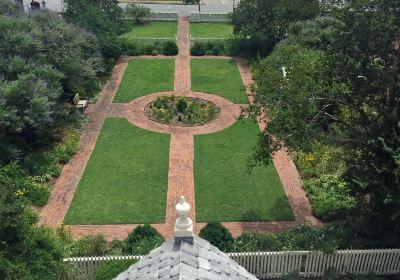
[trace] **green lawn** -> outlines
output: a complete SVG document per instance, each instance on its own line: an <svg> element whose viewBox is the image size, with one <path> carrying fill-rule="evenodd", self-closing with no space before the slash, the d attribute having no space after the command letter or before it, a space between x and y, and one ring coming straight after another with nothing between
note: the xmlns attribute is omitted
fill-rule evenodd
<svg viewBox="0 0 400 280"><path fill-rule="evenodd" d="M149 22L141 25L131 24L131 31L121 35L121 38L129 39L150 38L173 38L177 33L177 22Z"/></svg>
<svg viewBox="0 0 400 280"><path fill-rule="evenodd" d="M232 36L233 32L233 25L224 23L190 23L190 34L192 37L199 38L229 38Z"/></svg>
<svg viewBox="0 0 400 280"><path fill-rule="evenodd" d="M235 103L242 104L248 103L248 98L237 66L234 60L214 59L191 59L191 76L192 90L215 94L228 99Z"/></svg>
<svg viewBox="0 0 400 280"><path fill-rule="evenodd" d="M129 63L122 80L113 102L118 103L124 103L129 102L139 97L150 93L162 91L173 90L174 88L174 73L175 59L132 59Z"/></svg>
<svg viewBox="0 0 400 280"><path fill-rule="evenodd" d="M246 170L247 160L257 142L258 125L246 118L221 132L212 134L195 136L195 159L194 163L195 177L196 219L200 222L218 221L222 222L291 220L295 219L273 163L266 167L256 167L250 175Z"/></svg>
<svg viewBox="0 0 400 280"><path fill-rule="evenodd" d="M132 125L125 118L107 118L102 129L95 147L75 193L73 200L65 219L65 224L116 224L139 223L165 223L166 198L168 173L169 143L170 135L160 134L143 130Z"/></svg>

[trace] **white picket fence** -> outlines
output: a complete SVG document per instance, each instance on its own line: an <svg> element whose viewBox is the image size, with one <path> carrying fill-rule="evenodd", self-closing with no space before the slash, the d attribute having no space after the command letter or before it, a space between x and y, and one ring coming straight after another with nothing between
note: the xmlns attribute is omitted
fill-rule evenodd
<svg viewBox="0 0 400 280"><path fill-rule="evenodd" d="M136 260L140 259L142 256L104 256L102 257L88 257L70 258L64 259L64 263L66 264L67 268L66 275L63 276L61 280L90 280L94 279L95 274L98 268L104 263L108 261Z"/></svg>
<svg viewBox="0 0 400 280"><path fill-rule="evenodd" d="M370 273L372 272L381 275L395 274L400 273L400 249L380 249L376 250L341 250L331 254L326 254L321 252L301 251L265 252L235 253L227 254L259 279L269 279L276 278L294 271L298 272L300 276L307 277L322 277L328 269L332 269L341 274L352 273L359 274ZM67 274L64 280L92 280L98 267L106 261L115 260L140 259L140 256L110 256L104 257L69 258L64 260L67 266Z"/></svg>
<svg viewBox="0 0 400 280"><path fill-rule="evenodd" d="M244 253L233 253L229 256L235 260L250 272L260 279L266 279L275 278L294 271L298 272L300 276L307 277L322 277L328 269L332 269L340 274L352 273L361 274L372 272L381 275L393 274L400 273L400 249L382 249L378 250L342 250L338 251L333 254L325 254L321 252L296 251L292 252L266 252Z"/></svg>
<svg viewBox="0 0 400 280"><path fill-rule="evenodd" d="M151 12L143 19L146 21L178 21L179 16L177 12Z"/></svg>
<svg viewBox="0 0 400 280"><path fill-rule="evenodd" d="M219 22L226 23L231 22L231 20L229 16L229 14L223 13L189 13L189 21L194 23L203 22Z"/></svg>

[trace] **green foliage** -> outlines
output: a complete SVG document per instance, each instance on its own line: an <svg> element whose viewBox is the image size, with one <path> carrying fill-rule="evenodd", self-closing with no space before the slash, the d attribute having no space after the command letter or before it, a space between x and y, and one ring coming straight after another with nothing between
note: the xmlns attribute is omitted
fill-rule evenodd
<svg viewBox="0 0 400 280"><path fill-rule="evenodd" d="M312 251L317 250L323 251L329 253L346 246L343 242L348 236L341 226L330 225L320 229L309 225L300 225L290 230L281 233L273 234L252 232L244 233L235 240L235 251L287 251L308 250Z"/></svg>
<svg viewBox="0 0 400 280"><path fill-rule="evenodd" d="M207 45L204 43L202 43L196 42L191 49L191 55L198 56L202 56L206 54L207 50Z"/></svg>
<svg viewBox="0 0 400 280"><path fill-rule="evenodd" d="M43 44L46 54L46 61L50 63L63 74L61 81L64 93L62 98L71 100L76 93L89 98L99 91L100 87L97 75L104 71L104 67L99 45L97 38L85 29L66 23L58 14L48 13L34 13L31 15L32 23L41 31L39 37Z"/></svg>
<svg viewBox="0 0 400 280"><path fill-rule="evenodd" d="M356 197L359 204L353 213L354 218L365 220L366 227L379 228L381 232L400 233L400 209L398 188L400 180L400 163L399 158L400 136L400 127L398 123L400 116L400 94L398 88L399 78L399 52L397 44L400 25L398 6L398 1L369 1L357 0L340 9L334 9L331 15L338 20L339 32L332 32L333 37L326 41L327 47L322 46L323 52L294 45L280 44L269 57L264 60L254 72L256 83L256 116L267 112L270 121L264 135L264 148L258 150L271 152L280 146L282 142L294 150L309 151L315 141L332 146L339 147L343 154L344 168L343 177ZM287 78L283 78L281 66L287 66ZM312 36L312 32L306 36Z"/></svg>
<svg viewBox="0 0 400 280"><path fill-rule="evenodd" d="M79 248L80 254L76 255L74 255L74 257L83 256L101 256L105 254L106 241L103 235L99 234L98 234L94 236L90 235L86 236L76 242L75 247Z"/></svg>
<svg viewBox="0 0 400 280"><path fill-rule="evenodd" d="M147 224L136 227L128 236L124 243L123 252L124 254L139 255L146 255L152 250L160 246L164 242L164 238L158 233L156 229Z"/></svg>
<svg viewBox="0 0 400 280"><path fill-rule="evenodd" d="M209 222L205 227L200 230L199 237L205 239L218 248L222 251L226 252L230 252L233 248L234 239L228 229L224 227L221 223L213 222Z"/></svg>
<svg viewBox="0 0 400 280"><path fill-rule="evenodd" d="M235 246L233 252L246 252L267 251L278 251L281 249L282 245L276 234L267 234L255 232L245 232L235 240Z"/></svg>
<svg viewBox="0 0 400 280"><path fill-rule="evenodd" d="M350 186L337 175L324 175L316 179L305 181L303 187L311 201L312 205L313 213L318 217L325 221L344 217L352 211L357 206L357 202L354 196L352 196Z"/></svg>
<svg viewBox="0 0 400 280"><path fill-rule="evenodd" d="M62 141L55 145L55 147L47 151L40 151L32 153L25 157L22 164L24 168L28 173L36 178L36 181L43 182L47 182L53 179L58 177L61 171L61 167L60 164L64 164L68 162L70 158L74 155L77 149L79 141L80 135L80 129L72 128L68 130L66 135Z"/></svg>
<svg viewBox="0 0 400 280"><path fill-rule="evenodd" d="M70 102L69 98L78 92L86 95L90 95L99 88L97 75L102 69L102 62L97 41L95 37L82 29L66 23L59 15L49 12L40 12L27 14L6 14L0 16L0 79L0 164L5 164L14 159L20 159L35 150L49 146L57 139L56 134L73 119L69 114L66 102ZM6 2L10 8L13 4L6 0L2 0L2 8Z"/></svg>
<svg viewBox="0 0 400 280"><path fill-rule="evenodd" d="M70 158L74 155L78 147L78 145L80 137L80 131L77 129L72 129L68 131L68 133L65 138L61 143L57 144L53 151L52 152L52 158L53 156L55 162L61 163L64 164L68 162Z"/></svg>
<svg viewBox="0 0 400 280"><path fill-rule="evenodd" d="M145 113L152 118L160 122L168 124L172 122L179 125L198 125L207 123L216 118L216 117L219 112L219 108L214 104L210 102L196 98L180 97L176 98L175 94L171 96L160 96L146 109Z"/></svg>
<svg viewBox="0 0 400 280"><path fill-rule="evenodd" d="M27 193L26 195L31 203L36 206L42 207L46 205L50 196L51 190L50 186L48 184L44 183L38 182L36 178L34 178L30 177L29 187L26 191Z"/></svg>
<svg viewBox="0 0 400 280"><path fill-rule="evenodd" d="M139 6L133 3L129 3L125 9L125 14L129 17L133 18L136 23L139 24L143 24L144 22L144 18L148 15L150 14L151 9L147 7L141 6Z"/></svg>
<svg viewBox="0 0 400 280"><path fill-rule="evenodd" d="M137 262L137 260L117 260L113 261L108 261L101 265L97 270L95 275L94 280L108 280L113 279L126 270L133 264Z"/></svg>
<svg viewBox="0 0 400 280"><path fill-rule="evenodd" d="M314 19L319 13L319 1L315 0L242 0L234 11L232 16L232 20L234 25L234 33L241 38L249 38L251 41L251 51L253 55L258 53L265 54L271 51L276 43L277 43L286 36L290 23L300 20Z"/></svg>
<svg viewBox="0 0 400 280"><path fill-rule="evenodd" d="M230 53L229 47L227 47L227 45L228 39L227 42L221 41L223 42L217 41L197 42L195 42L195 43L191 49L191 55L197 56L210 55L229 55Z"/></svg>
<svg viewBox="0 0 400 280"><path fill-rule="evenodd" d="M168 41L164 43L163 50L163 54L166 55L177 55L178 53L178 47L175 42L169 41Z"/></svg>
<svg viewBox="0 0 400 280"><path fill-rule="evenodd" d="M138 39L133 40L123 40L121 47L123 53L133 56L146 55L157 55L161 54L169 56L175 56L178 52L178 47L175 42L171 41L166 41L164 42L160 41L156 41L152 43L149 43L144 40Z"/></svg>
<svg viewBox="0 0 400 280"><path fill-rule="evenodd" d="M299 274L299 272L297 271L293 271L289 273L284 275L284 276L279 279L281 280L296 280L300 279Z"/></svg>
<svg viewBox="0 0 400 280"><path fill-rule="evenodd" d="M127 27L124 21L122 8L118 7L118 0L66 0L67 8L65 14L65 18L70 22L85 28L93 33L97 36L103 56L107 58L116 58L121 52L120 43L117 38L118 36L126 31Z"/></svg>
<svg viewBox="0 0 400 280"><path fill-rule="evenodd" d="M329 116L321 113L324 109L330 112L335 111L334 106L324 107L320 98L315 98L315 93L321 92L320 77L324 64L324 54L319 51L313 50L297 45L280 44L275 49L266 59L261 60L259 64L254 66L253 75L256 82L254 90L255 94L255 102L249 110L253 117L257 116L262 112L268 111L268 125L262 136L265 140L259 142L265 145L255 152L261 153L254 156L255 161L269 160L271 148L277 149L283 143L295 150L309 151L312 143L316 141L323 143L325 134L319 132L332 120ZM281 67L285 67L284 72Z"/></svg>
<svg viewBox="0 0 400 280"><path fill-rule="evenodd" d="M309 48L323 50L327 50L332 43L335 39L338 33L343 27L343 23L337 19L332 17L318 17L314 20L300 21L294 23L289 26L289 32L287 38L283 42L290 44L298 44Z"/></svg>
<svg viewBox="0 0 400 280"><path fill-rule="evenodd" d="M26 280L52 279L57 280L63 271L62 262L62 251L51 230L45 228L33 226L36 221L36 216L27 207L27 200L18 195L18 191L23 187L26 181L16 163L0 168L0 253L0 278L7 280L21 279Z"/></svg>
<svg viewBox="0 0 400 280"><path fill-rule="evenodd" d="M298 151L294 152L294 159L302 178L304 179L317 178L322 175L329 174L343 174L344 168L343 158L343 154L341 150L332 146L325 145L318 143L313 143L311 147L309 152Z"/></svg>

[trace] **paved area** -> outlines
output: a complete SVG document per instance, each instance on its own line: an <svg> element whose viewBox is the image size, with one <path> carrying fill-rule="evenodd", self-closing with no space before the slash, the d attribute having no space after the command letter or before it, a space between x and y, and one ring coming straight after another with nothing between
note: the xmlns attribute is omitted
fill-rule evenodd
<svg viewBox="0 0 400 280"><path fill-rule="evenodd" d="M189 17L180 17L178 21L178 30L177 35L179 52L175 62L174 90L176 92L184 93L188 93L191 88L190 65L190 44Z"/></svg>
<svg viewBox="0 0 400 280"><path fill-rule="evenodd" d="M87 128L82 134L78 152L64 168L54 187L49 203L44 207L40 215L40 224L56 227L60 226L68 209L75 191L94 146L104 121L105 117L125 117L133 124L139 127L156 132L171 134L166 215L165 224L152 224L166 239L172 238L175 216L175 206L179 196L184 195L192 207L190 215L195 224L196 233L206 224L202 223L196 223L195 194L193 172L194 148L193 135L210 133L222 130L234 124L240 113L242 107L247 105L234 104L230 101L215 95L190 91L190 59L188 17L181 17L179 21L178 36L179 53L176 57L174 91L154 93L136 99L129 103L111 103L120 83L128 61L137 57L122 57L115 66L110 79L104 87L99 102L89 107L87 111L90 120ZM245 231L258 231L277 232L286 230L300 223L307 222L317 225L321 223L312 216L311 206L301 186L300 177L293 162L284 149L273 154L273 159L285 191L295 215L295 221L255 222L236 222L222 223L231 231L234 236L238 236ZM147 118L144 113L146 106L158 96L171 94L202 98L216 104L221 110L217 119L205 125L190 127L178 127L154 122ZM69 225L73 239L78 239L85 235L96 234L103 234L107 240L124 239L138 224L128 225ZM254 97L248 87L253 83L249 67L244 59L236 58L237 65L251 103ZM155 57L144 56L139 58L150 59ZM263 129L265 124L260 122L260 129ZM217 57L224 60L230 57Z"/></svg>
<svg viewBox="0 0 400 280"><path fill-rule="evenodd" d="M149 8L155 12L176 12L182 16L186 16L190 13L198 13L198 5L164 4L140 4ZM201 13L229 13L233 11L233 1L236 7L239 1L240 0L203 0L203 4L201 6ZM46 0L46 7L51 10L57 12L61 12L65 11L66 7L66 0ZM30 9L29 8L30 0L23 0L23 3L26 10ZM119 4L122 8L126 7L127 3L121 3Z"/></svg>

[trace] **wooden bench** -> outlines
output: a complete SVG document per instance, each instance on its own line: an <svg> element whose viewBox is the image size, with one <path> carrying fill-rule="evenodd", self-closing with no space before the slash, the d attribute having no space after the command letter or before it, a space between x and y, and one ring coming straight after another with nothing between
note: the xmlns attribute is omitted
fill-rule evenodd
<svg viewBox="0 0 400 280"><path fill-rule="evenodd" d="M76 107L74 108L81 109L83 112L84 110L88 105L88 100L86 99L82 99L79 94L76 94L73 99L73 102L75 106Z"/></svg>

